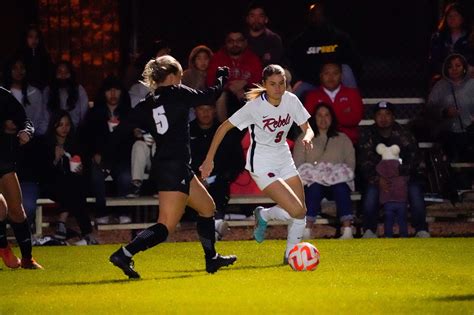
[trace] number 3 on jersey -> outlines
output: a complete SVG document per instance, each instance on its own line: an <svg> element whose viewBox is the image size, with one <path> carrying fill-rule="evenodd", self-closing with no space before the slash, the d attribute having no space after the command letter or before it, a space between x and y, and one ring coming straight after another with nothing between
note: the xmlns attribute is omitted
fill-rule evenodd
<svg viewBox="0 0 474 315"><path fill-rule="evenodd" d="M165 116L165 111L163 106L159 106L159 107L153 109L153 117L156 125L157 131L161 135L165 134L168 129L169 126L166 115Z"/></svg>
<svg viewBox="0 0 474 315"><path fill-rule="evenodd" d="M279 131L276 135L274 142L277 143L281 142L283 134L284 134L284 131Z"/></svg>

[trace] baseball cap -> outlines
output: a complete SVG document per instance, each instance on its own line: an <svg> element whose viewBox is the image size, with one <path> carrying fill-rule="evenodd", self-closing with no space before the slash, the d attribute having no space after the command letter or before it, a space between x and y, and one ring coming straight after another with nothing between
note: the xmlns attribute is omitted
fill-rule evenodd
<svg viewBox="0 0 474 315"><path fill-rule="evenodd" d="M379 101L375 106L374 111L374 115L380 110L385 109L389 110L393 113L391 114L395 114L395 109L393 104L389 102L385 101Z"/></svg>

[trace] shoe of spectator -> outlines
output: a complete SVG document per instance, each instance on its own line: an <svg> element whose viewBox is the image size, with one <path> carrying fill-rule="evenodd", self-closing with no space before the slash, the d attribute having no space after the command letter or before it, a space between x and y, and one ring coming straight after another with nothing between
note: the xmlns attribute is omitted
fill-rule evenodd
<svg viewBox="0 0 474 315"><path fill-rule="evenodd" d="M120 216L119 217L119 224L128 224L132 222L131 218L128 216L122 215Z"/></svg>
<svg viewBox="0 0 474 315"><path fill-rule="evenodd" d="M228 266L233 264L237 259L238 258L234 255L223 256L219 254L216 254L215 258L206 259L206 271L209 273L214 273L219 269L222 267Z"/></svg>
<svg viewBox="0 0 474 315"><path fill-rule="evenodd" d="M58 222L57 223L57 228L55 232L54 237L59 240L66 240L67 236L67 229L65 223L60 221Z"/></svg>
<svg viewBox="0 0 474 315"><path fill-rule="evenodd" d="M415 235L415 237L422 238L430 238L431 236L429 232L424 230L422 230L418 231Z"/></svg>
<svg viewBox="0 0 474 315"><path fill-rule="evenodd" d="M216 221L215 219L215 228L216 240L222 240L223 236L229 231L229 227L227 222L221 219L217 219Z"/></svg>
<svg viewBox="0 0 474 315"><path fill-rule="evenodd" d="M95 220L97 224L109 224L110 222L110 217L108 216L104 216L102 217L96 217L96 220Z"/></svg>
<svg viewBox="0 0 474 315"><path fill-rule="evenodd" d="M159 198L159 194L157 193L156 193L152 195L152 197L158 199Z"/></svg>
<svg viewBox="0 0 474 315"><path fill-rule="evenodd" d="M377 235L369 229L367 230L366 230L362 236L362 238L377 238Z"/></svg>
<svg viewBox="0 0 474 315"><path fill-rule="evenodd" d="M115 252L110 256L109 260L112 264L121 269L124 273L126 275L131 279L139 279L140 275L134 270L134 261L130 258L132 257L127 257L123 252L122 248L121 248Z"/></svg>
<svg viewBox="0 0 474 315"><path fill-rule="evenodd" d="M6 248L0 248L0 256L2 259L5 265L9 268L15 269L19 267L21 263L19 258L15 256L10 246L10 244L8 244Z"/></svg>
<svg viewBox="0 0 474 315"><path fill-rule="evenodd" d="M265 232L267 228L267 222L262 218L260 212L265 208L260 206L255 208L254 212L255 220L255 227L253 235L254 235L255 240L259 243L263 242L265 238Z"/></svg>
<svg viewBox="0 0 474 315"><path fill-rule="evenodd" d="M344 240L353 239L352 227L344 227L343 226L341 235L342 234L339 238L339 239ZM370 231L369 229L368 231Z"/></svg>
<svg viewBox="0 0 474 315"><path fill-rule="evenodd" d="M22 258L21 261L21 267L24 269L44 269L41 265L36 262L33 258Z"/></svg>
<svg viewBox="0 0 474 315"><path fill-rule="evenodd" d="M94 245L98 245L98 241L95 238L95 237L89 234L90 235L87 235L80 240L74 243L74 245L79 246Z"/></svg>
<svg viewBox="0 0 474 315"><path fill-rule="evenodd" d="M140 182L132 182L132 188L130 193L125 196L127 198L137 198L141 195L140 194L142 183Z"/></svg>
<svg viewBox="0 0 474 315"><path fill-rule="evenodd" d="M303 233L303 239L308 240L306 239L311 239L312 237L312 233L311 228L305 228L304 232Z"/></svg>

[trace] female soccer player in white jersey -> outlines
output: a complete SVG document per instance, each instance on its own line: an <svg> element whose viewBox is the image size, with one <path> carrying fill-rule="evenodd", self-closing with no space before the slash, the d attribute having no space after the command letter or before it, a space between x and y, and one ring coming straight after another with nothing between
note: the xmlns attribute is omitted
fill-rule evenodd
<svg viewBox="0 0 474 315"><path fill-rule="evenodd" d="M314 134L307 120L310 116L296 96L286 90L286 79L284 69L278 65L268 65L263 71L262 85L249 91L247 95L248 102L218 128L210 147L207 156L200 169L203 178L208 177L213 168L213 160L217 149L226 133L235 126L241 130L248 127L251 138L251 146L247 154L246 169L250 171L252 177L260 189L277 203L277 205L267 209L258 206L255 210L256 227L254 231L255 240L260 243L264 240L268 220L289 220L288 236L284 262L287 262L288 253L294 245L301 241L305 226L305 216L306 212L303 185L293 161L286 139L287 134L294 121L301 128L305 135L302 141L306 149L311 149Z"/></svg>

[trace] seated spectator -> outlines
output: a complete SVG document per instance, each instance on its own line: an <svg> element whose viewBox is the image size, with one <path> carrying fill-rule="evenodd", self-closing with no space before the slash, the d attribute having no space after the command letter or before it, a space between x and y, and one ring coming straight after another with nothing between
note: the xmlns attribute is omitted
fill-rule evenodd
<svg viewBox="0 0 474 315"><path fill-rule="evenodd" d="M277 64L281 65L283 60L284 50L281 37L276 33L270 30L267 26L269 19L266 13L265 7L260 2L251 3L247 11L246 21L247 29L248 27L247 38L249 47L254 53L258 55L264 67L270 64Z"/></svg>
<svg viewBox="0 0 474 315"><path fill-rule="evenodd" d="M439 115L442 121L439 125L442 129L440 139L446 153L451 161L474 161L474 126L473 122L474 118L474 80L467 75L468 69L467 63L464 57L459 54L452 54L446 58L443 68L443 78L436 83L430 93L428 99L428 106L435 110Z"/></svg>
<svg viewBox="0 0 474 315"><path fill-rule="evenodd" d="M46 48L42 34L38 26L34 25L29 25L26 30L23 36L20 44L21 46L17 54L23 61L26 69L27 81L33 86L41 90L42 91L48 84L52 70L52 65L51 58Z"/></svg>
<svg viewBox="0 0 474 315"><path fill-rule="evenodd" d="M375 123L362 131L358 148L359 149L357 162L360 169L361 180L365 186L362 192L363 224L365 231L363 235L364 238L372 238L377 237L377 222L379 214L379 198L380 190L379 185L385 186L387 191L390 187L391 183L380 178L375 170L382 157L375 151L378 144L382 143L387 146L398 145L400 149L401 164L399 168L399 175L404 176L408 176L408 195L409 211L411 212L412 224L416 231L416 237L430 237L426 220L426 211L424 201L424 195L421 184L417 180L416 175L418 166L420 162L420 155L418 151L418 146L414 136L395 121L394 104L383 101L378 103L375 107L374 117Z"/></svg>
<svg viewBox="0 0 474 315"><path fill-rule="evenodd" d="M35 157L44 161L42 166L44 174L42 183L46 196L59 204L60 213L56 230L55 237L60 240L66 240L67 236L67 232L66 223L70 212L75 216L83 238L76 245L84 245L97 244L97 240L94 237L90 219L87 212L86 195L86 182L81 161L85 157L81 151L74 133L74 129L70 115L65 111L60 110L54 114L51 119L51 123L43 144L41 157Z"/></svg>
<svg viewBox="0 0 474 315"><path fill-rule="evenodd" d="M356 79L354 72L358 72L360 66L360 62L348 35L335 27L330 23L325 15L323 4L319 1L311 5L308 12L308 26L292 43L288 52L288 56L295 82L293 86L294 92L303 102L308 91L313 89L319 85L319 80L318 75L324 62L329 59L342 65L342 85L353 88L357 87Z"/></svg>
<svg viewBox="0 0 474 315"><path fill-rule="evenodd" d="M351 187L353 183L355 164L355 151L350 139L343 133L337 131L337 120L332 106L325 103L319 103L314 111L313 117L309 120L315 135L312 141L314 146L311 151L304 150L302 142L303 134L296 140L293 152L294 160L304 184L305 200L307 209L305 238L310 238L310 232L317 217L321 212L321 202L323 198L335 200L339 219L342 225L341 239L353 239L351 223L353 218L351 196ZM334 180L336 174L340 175L337 180ZM319 176L326 172L327 176Z"/></svg>
<svg viewBox="0 0 474 315"><path fill-rule="evenodd" d="M127 198L138 198L142 192L143 183L147 177L145 173L150 173L152 165L152 160L156 150L156 144L153 137L149 132L142 130L138 130L138 132L134 133L135 139L131 151L131 176L132 180L131 183L132 189L129 194L126 195Z"/></svg>
<svg viewBox="0 0 474 315"><path fill-rule="evenodd" d="M103 82L101 87L95 100L95 106L91 109L86 118L84 133L85 138L88 143L88 152L86 160L91 162L92 189L96 199L96 221L100 224L105 224L109 223L109 210L106 206L106 189L105 180L109 175L113 178L116 189L116 196L126 196L130 191L131 176L130 165L130 155L133 142L133 136L117 139L119 136L114 132L117 127L127 116L130 110L130 99L128 93L117 78L113 77L107 77ZM119 218L120 223L128 223L131 221L121 207Z"/></svg>
<svg viewBox="0 0 474 315"><path fill-rule="evenodd" d="M227 232L228 225L224 220L225 212L230 196L230 185L237 177L240 172L244 167L244 161L239 141L240 135L235 133L229 132L224 138L217 152L214 161L214 169L210 176L203 182L216 204L215 227L217 239L221 239L223 235ZM194 172L199 176L200 172L199 168L205 159L209 148L215 133L220 124L216 119L215 107L212 105L203 104L195 107L196 119L190 123L191 166Z"/></svg>
<svg viewBox="0 0 474 315"><path fill-rule="evenodd" d="M215 82L216 76L215 74L218 67L225 66L229 67L229 80L221 96L216 103L217 117L220 122L223 122L242 106L245 102L245 93L248 88L261 81L262 67L259 57L250 50L244 32L239 29L232 29L226 33L224 46L212 56L207 73L206 82L208 86L212 86Z"/></svg>
<svg viewBox="0 0 474 315"><path fill-rule="evenodd" d="M322 65L320 76L320 80L321 86L313 90L308 92L304 104L309 113L313 113L316 106L320 103L330 104L334 110L338 123L338 130L346 134L351 140L354 145L358 142L359 132L358 126L363 117L364 108L361 96L356 88L351 88L347 87L342 84L342 69L340 64L332 62L327 62Z"/></svg>
<svg viewBox="0 0 474 315"><path fill-rule="evenodd" d="M474 57L474 50L469 44L469 37L471 31L467 12L461 4L455 2L447 5L442 18L439 23L437 31L432 36L430 47L430 53L429 60L431 75L431 82L433 84L442 77L443 64L448 55L455 53L463 55L466 59L470 59Z"/></svg>
<svg viewBox="0 0 474 315"><path fill-rule="evenodd" d="M66 61L62 61L56 66L53 79L50 86L46 87L43 93L43 100L47 106L49 113L52 114L61 110L66 110L70 115L75 129L78 129L83 121L89 108L88 103L88 96L83 86L77 83L75 73L70 63Z"/></svg>

